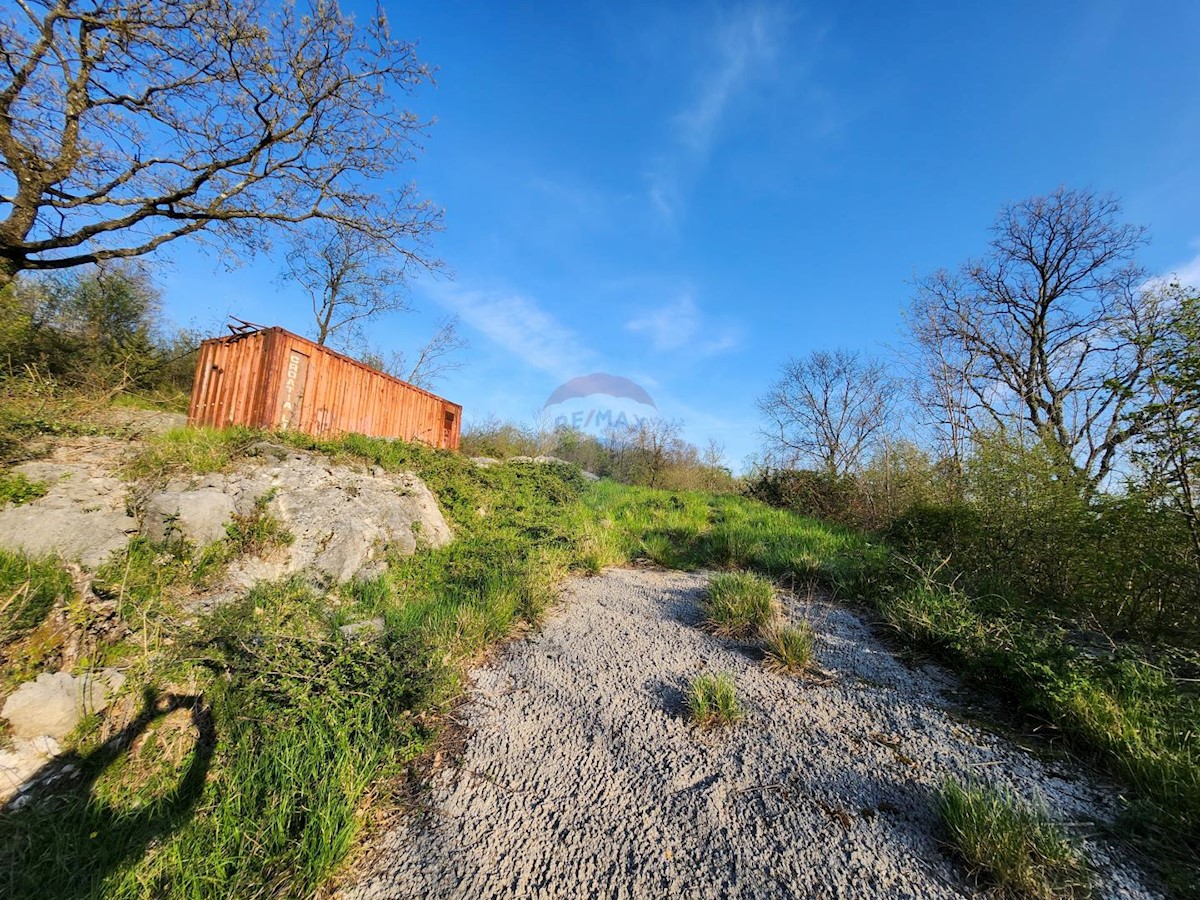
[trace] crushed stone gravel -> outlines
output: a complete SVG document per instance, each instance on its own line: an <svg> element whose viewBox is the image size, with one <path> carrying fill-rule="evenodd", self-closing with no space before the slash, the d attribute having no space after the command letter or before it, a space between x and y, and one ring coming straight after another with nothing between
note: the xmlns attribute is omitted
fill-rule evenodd
<svg viewBox="0 0 1200 900"><path fill-rule="evenodd" d="M1154 897L1134 869L1092 836L1117 811L1114 791L1060 762L1046 762L960 716L954 677L933 665L911 667L899 661L853 611L816 597L788 602L788 616L809 618L817 633L816 660L825 677L801 679L767 673L755 646L716 638L699 629L706 575L634 567L568 581L562 601L539 632L506 648L496 660L472 673L472 698L456 714L471 731L462 758L435 771L421 801L375 842L342 895L349 898L620 898L961 897L979 894L938 840L934 792L946 777L981 780L1045 802L1052 814L1078 829L1097 870L1100 896ZM685 691L693 676L724 671L734 676L745 719L729 729L697 732L686 720Z"/></svg>

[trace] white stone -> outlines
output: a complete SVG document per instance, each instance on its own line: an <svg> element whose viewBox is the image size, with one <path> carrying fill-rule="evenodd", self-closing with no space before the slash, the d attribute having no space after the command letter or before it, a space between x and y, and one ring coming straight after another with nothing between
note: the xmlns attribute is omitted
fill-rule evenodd
<svg viewBox="0 0 1200 900"><path fill-rule="evenodd" d="M226 537L226 528L236 511L233 499L219 486L212 485L190 490L167 490L154 495L148 500L144 509L142 530L144 535L157 542L182 538L201 548Z"/></svg>
<svg viewBox="0 0 1200 900"><path fill-rule="evenodd" d="M59 741L72 731L86 714L103 711L107 707L111 695L123 685L125 677L115 669L105 669L98 673L75 677L65 672L40 674L35 680L22 684L7 699L0 714L9 721L14 737L32 739L47 736Z"/></svg>

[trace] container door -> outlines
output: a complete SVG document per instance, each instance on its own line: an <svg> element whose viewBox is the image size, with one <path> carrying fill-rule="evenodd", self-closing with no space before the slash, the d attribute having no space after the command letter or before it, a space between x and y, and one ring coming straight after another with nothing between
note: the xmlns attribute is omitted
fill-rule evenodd
<svg viewBox="0 0 1200 900"><path fill-rule="evenodd" d="M290 350L281 397L279 428L283 430L293 427L299 427L302 421L303 403L309 363L309 356L296 350Z"/></svg>
<svg viewBox="0 0 1200 900"><path fill-rule="evenodd" d="M452 442L455 424L455 414L450 411L445 411L443 421L443 438L440 447L445 448L451 448Z"/></svg>

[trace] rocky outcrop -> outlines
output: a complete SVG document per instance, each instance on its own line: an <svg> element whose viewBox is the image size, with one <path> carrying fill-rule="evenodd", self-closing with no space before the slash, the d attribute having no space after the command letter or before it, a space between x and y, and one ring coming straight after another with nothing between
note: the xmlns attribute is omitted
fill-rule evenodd
<svg viewBox="0 0 1200 900"><path fill-rule="evenodd" d="M114 551L122 549L138 530L138 523L127 508L127 485L115 474L127 445L109 438L92 438L60 445L48 459L24 463L13 469L31 481L47 483L48 491L45 496L28 504L0 509L0 546L23 550L34 555L56 553L67 559L78 559L91 569L97 567Z"/></svg>
<svg viewBox="0 0 1200 900"><path fill-rule="evenodd" d="M235 516L250 517L261 511L274 517L294 540L261 558L240 559L231 566L230 585L238 588L296 573L308 573L325 583L342 583L379 567L388 553L411 554L421 547L439 547L452 540L452 533L427 486L417 475L333 464L327 458L264 442L252 449L257 457L234 472L177 479L143 498L140 523L129 511L130 485L116 477L126 445L103 437L58 448L48 460L26 463L15 469L31 480L48 483L47 495L25 505L0 509L0 545L39 555L53 553L95 569L140 531L155 542L182 538L201 548L224 538ZM261 498L266 509L255 510Z"/></svg>
<svg viewBox="0 0 1200 900"><path fill-rule="evenodd" d="M143 512L142 533L155 542L163 542L179 539L187 540L200 548L226 537L226 526L231 522L236 511L234 499L226 493L223 485L207 484L194 489L165 490L148 497Z"/></svg>
<svg viewBox="0 0 1200 900"><path fill-rule="evenodd" d="M201 545L221 538L235 514L246 517L267 513L293 537L291 543L260 556L236 561L229 572L232 585L241 586L303 572L331 585L373 573L389 552L407 555L422 547L441 547L453 537L432 493L420 478L410 473L389 474L376 467L370 471L332 464L324 457L267 445L260 449L259 460L227 475L213 475L173 482L146 501L143 531L156 540L175 534Z"/></svg>
<svg viewBox="0 0 1200 900"><path fill-rule="evenodd" d="M71 675L65 672L40 674L35 680L24 683L8 697L0 713L9 722L13 735L20 738L34 738L45 735L58 740L62 739L76 727L85 715L106 710L111 695L124 684L124 676L115 669L106 669L96 674L84 677Z"/></svg>

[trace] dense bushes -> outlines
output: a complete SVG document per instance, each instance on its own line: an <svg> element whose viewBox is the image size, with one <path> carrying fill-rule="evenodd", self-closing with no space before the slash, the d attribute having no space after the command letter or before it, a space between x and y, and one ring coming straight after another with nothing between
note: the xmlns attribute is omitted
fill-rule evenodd
<svg viewBox="0 0 1200 900"><path fill-rule="evenodd" d="M992 437L979 439L960 476L911 454L902 467L884 470L878 461L862 473L838 477L812 472L763 471L748 481L749 494L773 505L880 534L898 551L912 558L935 560L953 573L963 590L1071 617L1081 631L1101 631L1112 637L1191 647L1200 631L1200 572L1183 516L1163 496L1135 483L1111 493L1097 492L1079 471L1043 444L1023 445Z"/></svg>
<svg viewBox="0 0 1200 900"><path fill-rule="evenodd" d="M169 333L163 326L158 291L145 271L129 265L111 264L107 267L41 277L24 277L0 292L0 378L34 379L48 385L78 389L110 391L120 389L179 393L189 391L195 362L196 335L186 332Z"/></svg>

